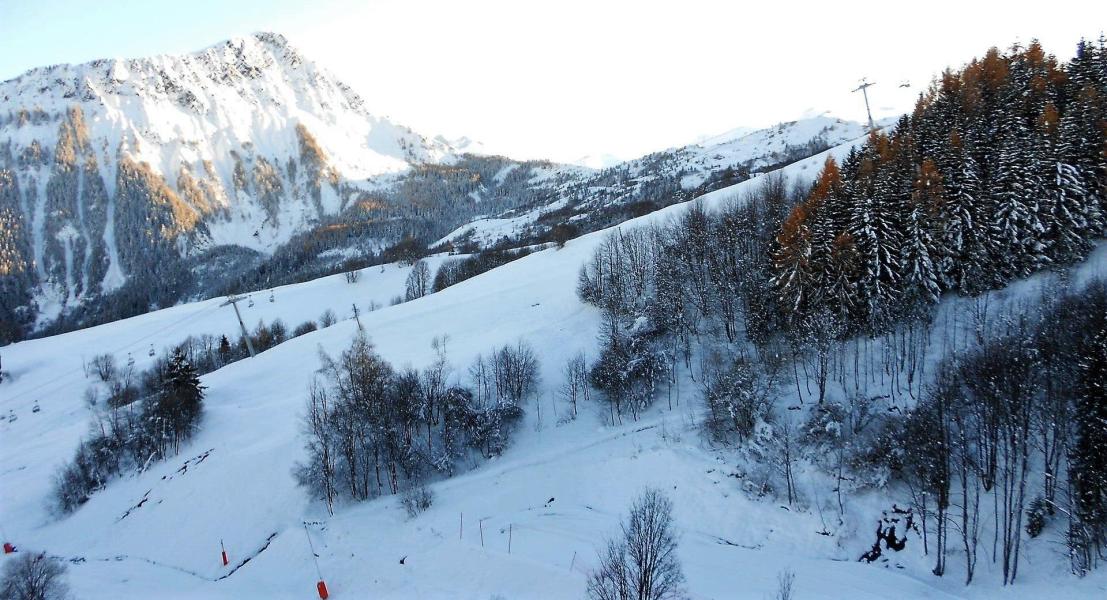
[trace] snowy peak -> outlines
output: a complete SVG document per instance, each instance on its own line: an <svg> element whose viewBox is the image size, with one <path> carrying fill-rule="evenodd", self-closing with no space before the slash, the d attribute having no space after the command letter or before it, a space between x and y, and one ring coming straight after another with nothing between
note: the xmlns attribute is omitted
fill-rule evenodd
<svg viewBox="0 0 1107 600"><path fill-rule="evenodd" d="M369 114L361 97L325 70L304 57L279 34L259 33L250 36L231 39L192 54L166 55L140 59L103 59L79 65L58 65L35 69L0 85L0 100L17 114L58 113L77 103L100 107L113 114L104 115L112 126L131 126L133 137L157 144L175 142L187 147L203 142L206 137L218 135L231 145L258 144L257 130L281 128L291 132L290 122L300 122L313 131L330 128L352 129L345 136L330 136L320 130L324 146L334 145L332 156L344 157L359 149L379 155L367 163L364 156L349 156L345 170L358 179L403 168L403 163L441 161L454 152L445 140L427 140L408 129ZM148 161L165 174L173 173L169 166ZM136 153L136 140L123 140L126 148ZM139 155L141 161L153 157Z"/></svg>
<svg viewBox="0 0 1107 600"><path fill-rule="evenodd" d="M0 247L14 271L30 274L9 304L20 307L32 301L48 319L90 297L119 288L136 273L158 274L148 262L157 256L164 262L218 246L243 246L266 254L350 205L375 176L408 171L415 164L454 162L459 152L445 139L430 139L368 111L361 96L303 55L278 34L259 33L219 43L194 53L135 59L104 59L82 64L38 68L0 84L0 210L5 216L4 227L19 233Z"/></svg>

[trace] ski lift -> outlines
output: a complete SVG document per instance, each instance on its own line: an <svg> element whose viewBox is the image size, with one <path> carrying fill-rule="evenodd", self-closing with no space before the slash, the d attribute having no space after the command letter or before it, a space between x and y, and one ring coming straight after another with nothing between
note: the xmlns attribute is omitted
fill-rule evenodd
<svg viewBox="0 0 1107 600"><path fill-rule="evenodd" d="M133 367L135 364L135 360L132 353L128 352L128 359L127 363L128 367Z"/></svg>
<svg viewBox="0 0 1107 600"><path fill-rule="evenodd" d="M39 413L41 409L39 404L36 400L36 402L33 407L32 412L35 413Z"/></svg>
<svg viewBox="0 0 1107 600"><path fill-rule="evenodd" d="M910 82L906 80L902 82L899 85L900 88L909 88L910 86Z"/></svg>
<svg viewBox="0 0 1107 600"><path fill-rule="evenodd" d="M151 344L149 349L148 352L148 356L153 357L156 355L156 352L153 344Z"/></svg>
<svg viewBox="0 0 1107 600"><path fill-rule="evenodd" d="M251 297L248 302L248 307L252 307L254 306L254 302Z"/></svg>
<svg viewBox="0 0 1107 600"><path fill-rule="evenodd" d="M268 298L269 302L273 303L275 300L274 296L274 292L271 290Z"/></svg>
<svg viewBox="0 0 1107 600"><path fill-rule="evenodd" d="M14 412L15 411L10 411L9 417L8 418L8 422L11 423L16 421L18 417L17 416Z"/></svg>

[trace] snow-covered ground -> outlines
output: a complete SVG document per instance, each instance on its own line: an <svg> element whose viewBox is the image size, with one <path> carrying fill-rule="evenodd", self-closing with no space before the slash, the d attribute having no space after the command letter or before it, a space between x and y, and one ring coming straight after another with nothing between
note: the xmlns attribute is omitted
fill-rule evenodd
<svg viewBox="0 0 1107 600"><path fill-rule="evenodd" d="M542 362L542 386L512 447L499 459L432 486L437 499L431 509L410 521L393 497L342 506L331 518L290 475L303 453L300 432L307 387L319 365L318 350L336 354L349 345L358 327L348 319L207 375L204 422L198 434L175 458L113 483L70 516L57 521L45 509L52 471L69 457L88 424L81 359L101 352L132 353L141 366L150 343L163 347L190 334L235 332L234 315L217 300L177 307L94 328L3 348L3 367L14 376L0 385L0 409L19 418L0 424L0 524L12 543L75 559L68 576L78 598L313 598L316 574L307 539L314 545L320 569L334 598L582 598L588 570L632 498L646 485L661 487L673 500L689 594L694 598L771 598L781 569L795 571L797 598L983 598L1004 595L982 554L979 582L965 589L957 577L934 578L917 542L879 566L855 562L871 542L870 517L896 499L870 493L852 498L842 520L814 509L789 509L777 501L748 497L725 453L708 448L695 428L699 410L694 389L686 383L672 412L663 401L638 422L606 427L598 402L585 406L577 422L556 425L564 406L555 399L563 363L579 350L594 356L599 313L576 298L577 273L607 232L597 232L569 242L563 249L546 249L422 299L362 314L361 321L380 353L395 365L426 366L433 358L431 339L448 334L447 353L459 380L476 354L524 338L534 346ZM350 304L382 303L402 290L406 270L394 267L369 268L355 285L338 276L275 290L272 304L263 291L244 312L249 325L279 317L290 327L329 308L348 318ZM1042 544L1026 550L1027 568L1009 597L1104 597L1107 582L1102 573L1079 581L1066 574L1060 548ZM826 158L821 154L786 168L788 176L811 179ZM759 183L754 180L706 196L708 207L738 197ZM665 220L686 208L678 204L623 225L629 227ZM222 540L234 566L251 559L228 576L218 557ZM818 497L815 477L800 476L801 493ZM818 535L834 519L836 535ZM1090 265L1104 265L1102 247Z"/></svg>

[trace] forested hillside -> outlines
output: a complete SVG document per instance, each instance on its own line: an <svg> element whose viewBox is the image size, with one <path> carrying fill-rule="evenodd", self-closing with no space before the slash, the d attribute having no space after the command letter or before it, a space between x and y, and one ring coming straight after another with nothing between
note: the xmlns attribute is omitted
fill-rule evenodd
<svg viewBox="0 0 1107 600"><path fill-rule="evenodd" d="M993 50L958 71L947 71L890 133L874 132L839 163L831 156L808 190L790 190L783 179L767 177L756 191L715 211L696 204L669 223L612 232L581 271L577 293L603 311L599 358L591 368L591 381L611 404L611 422L639 416L686 377L699 382L711 438L761 460L781 461L783 478L763 480L763 491L795 501L794 461L810 460L835 480L840 511L846 493L906 486L937 576L947 570L947 546L956 531L967 583L973 580L985 528L993 533L989 552L1006 585L1017 578L1021 544L1058 520L1074 573L1083 574L1099 565L1107 539L1107 484L1101 468L1107 458L1103 364L1107 359L1107 290L1101 280L1075 285L1066 280L1067 267L1086 258L1103 236L1107 176L1107 54L1103 42L1079 45L1075 59L1060 64L1035 44L1003 53ZM992 291L1045 269L1059 273L1035 296L1012 302L993 299ZM862 559L871 562L906 543L880 525L875 545ZM954 294L978 299L954 304Z"/></svg>

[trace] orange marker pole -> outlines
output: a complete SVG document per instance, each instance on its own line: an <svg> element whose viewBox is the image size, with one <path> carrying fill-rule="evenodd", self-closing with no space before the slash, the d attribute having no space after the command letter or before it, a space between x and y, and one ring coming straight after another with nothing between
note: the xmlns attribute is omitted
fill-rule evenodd
<svg viewBox="0 0 1107 600"><path fill-rule="evenodd" d="M310 537L310 534L305 521L304 525L305 533L317 572L318 577L317 586L317 592L321 600L327 600L329 597L329 592L322 576L318 561L318 556L314 550L313 544Z"/></svg>

